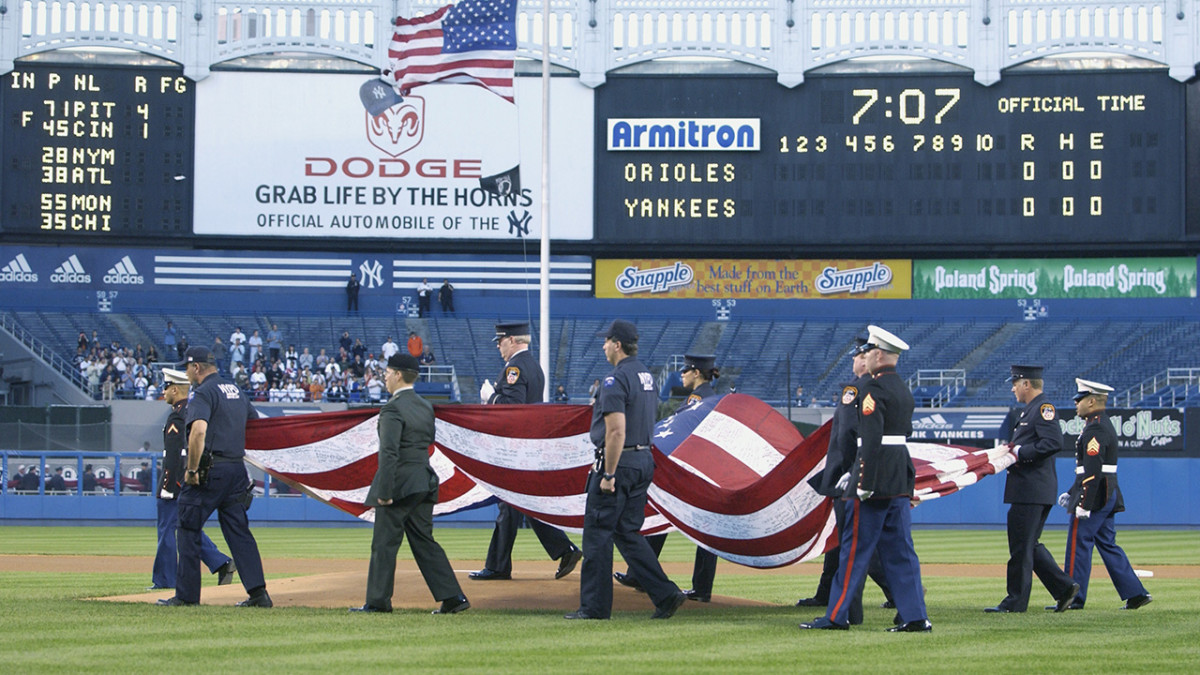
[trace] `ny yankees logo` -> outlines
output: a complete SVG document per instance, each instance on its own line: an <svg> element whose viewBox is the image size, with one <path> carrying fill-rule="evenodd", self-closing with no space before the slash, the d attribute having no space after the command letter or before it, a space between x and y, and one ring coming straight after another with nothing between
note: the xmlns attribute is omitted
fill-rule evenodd
<svg viewBox="0 0 1200 675"><path fill-rule="evenodd" d="M510 211L507 218L510 226L509 233L518 237L528 236L530 232L530 228L529 223L532 217L530 213L526 209L522 216L518 217L515 211Z"/></svg>
<svg viewBox="0 0 1200 675"><path fill-rule="evenodd" d="M359 267L360 276L363 283L369 290L383 285L382 274L382 264L377 260L362 262Z"/></svg>

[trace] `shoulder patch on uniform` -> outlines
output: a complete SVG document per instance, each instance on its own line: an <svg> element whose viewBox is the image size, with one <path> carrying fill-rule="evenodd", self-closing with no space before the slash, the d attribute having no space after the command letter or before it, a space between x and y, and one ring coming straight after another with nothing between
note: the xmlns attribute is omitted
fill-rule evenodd
<svg viewBox="0 0 1200 675"><path fill-rule="evenodd" d="M510 385L516 384L520 377L520 369L514 366L510 366L505 369L505 376L506 382Z"/></svg>
<svg viewBox="0 0 1200 675"><path fill-rule="evenodd" d="M871 394L869 392L864 398L862 402L862 413L865 415L869 415L873 413L876 407L876 403Z"/></svg>
<svg viewBox="0 0 1200 675"><path fill-rule="evenodd" d="M1047 421L1053 421L1056 416L1056 411L1054 405L1049 403L1043 403L1039 410L1043 419Z"/></svg>
<svg viewBox="0 0 1200 675"><path fill-rule="evenodd" d="M1099 442L1097 438L1093 437L1086 445L1086 451L1089 456L1094 456L1099 454L1100 450L1100 446Z"/></svg>
<svg viewBox="0 0 1200 675"><path fill-rule="evenodd" d="M603 387L612 387L615 383L615 377L610 375L605 377L602 384Z"/></svg>
<svg viewBox="0 0 1200 675"><path fill-rule="evenodd" d="M699 402L703 398L695 394L690 394L686 400L685 404L690 405Z"/></svg>
<svg viewBox="0 0 1200 675"><path fill-rule="evenodd" d="M841 401L843 405L849 405L853 403L858 394L857 388L854 386L846 386L843 390Z"/></svg>

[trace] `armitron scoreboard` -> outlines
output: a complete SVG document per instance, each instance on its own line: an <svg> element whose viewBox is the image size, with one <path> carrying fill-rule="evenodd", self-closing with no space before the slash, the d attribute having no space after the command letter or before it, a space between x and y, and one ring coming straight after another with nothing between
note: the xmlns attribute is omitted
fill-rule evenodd
<svg viewBox="0 0 1200 675"><path fill-rule="evenodd" d="M814 76L790 90L768 77L614 77L596 91L596 237L601 242L766 245L932 245L1025 247L1041 256L1070 250L1041 248L1047 244L1176 243L1184 237L1184 85L1169 78L1165 71L1008 74L988 88L965 74Z"/></svg>
<svg viewBox="0 0 1200 675"><path fill-rule="evenodd" d="M194 83L184 78L181 70L169 68L122 68L34 65L30 63L0 77L0 109L4 126L0 133L0 153L4 163L0 179L0 232L39 235L40 240L77 244L140 235L191 237L192 185L195 98Z"/></svg>

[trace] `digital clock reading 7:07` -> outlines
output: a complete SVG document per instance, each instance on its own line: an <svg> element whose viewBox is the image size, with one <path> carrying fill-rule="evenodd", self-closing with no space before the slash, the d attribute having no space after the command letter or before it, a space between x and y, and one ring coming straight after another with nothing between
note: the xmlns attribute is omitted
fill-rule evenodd
<svg viewBox="0 0 1200 675"><path fill-rule="evenodd" d="M976 83L968 75L814 76L791 90L765 78L615 78L596 92L598 126L608 119L730 120L732 124L758 124L762 139L755 149L707 147L699 150L598 148L596 187L597 238L625 242L695 241L716 244L794 244L853 245L852 237L871 237L876 243L954 245L965 248L1028 241L1070 243L1079 240L1084 227L1092 241L1175 242L1183 231L1183 89L1165 71L1009 74L988 88Z"/></svg>

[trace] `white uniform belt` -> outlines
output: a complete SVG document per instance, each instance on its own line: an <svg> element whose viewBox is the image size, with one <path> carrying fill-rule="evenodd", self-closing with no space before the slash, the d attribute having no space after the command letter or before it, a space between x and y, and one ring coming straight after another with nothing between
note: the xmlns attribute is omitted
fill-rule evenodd
<svg viewBox="0 0 1200 675"><path fill-rule="evenodd" d="M906 445L907 437L900 435L885 435L881 437L881 445ZM857 441L858 446L862 446L862 440L860 437Z"/></svg>
<svg viewBox="0 0 1200 675"><path fill-rule="evenodd" d="M1117 474L1117 465L1109 465L1105 464L1107 465L1102 465L1102 473L1109 474ZM1075 470L1075 474L1085 474L1085 469L1081 466L1077 466Z"/></svg>

